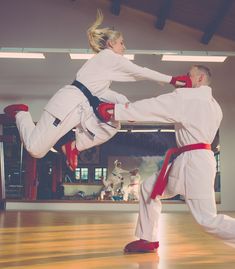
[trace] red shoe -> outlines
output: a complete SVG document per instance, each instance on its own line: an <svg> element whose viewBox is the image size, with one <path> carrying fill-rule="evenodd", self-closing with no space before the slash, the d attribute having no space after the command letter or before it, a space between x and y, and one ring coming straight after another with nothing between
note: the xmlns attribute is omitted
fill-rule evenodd
<svg viewBox="0 0 235 269"><path fill-rule="evenodd" d="M28 111L29 109L29 107L27 105L23 104L12 104L14 105L10 105L4 108L4 112L7 116L11 118L15 118L16 114L20 111Z"/></svg>
<svg viewBox="0 0 235 269"><path fill-rule="evenodd" d="M72 142L74 141L69 141L69 142L65 144L65 148L67 161L67 164L72 171L75 171L76 167L77 169L78 161L78 156L80 152L78 151L76 147L73 150L72 147Z"/></svg>
<svg viewBox="0 0 235 269"><path fill-rule="evenodd" d="M150 242L146 240L140 239L141 240L137 240L130 243L125 246L124 251L126 253L142 253L155 252L156 250L159 246L159 242Z"/></svg>

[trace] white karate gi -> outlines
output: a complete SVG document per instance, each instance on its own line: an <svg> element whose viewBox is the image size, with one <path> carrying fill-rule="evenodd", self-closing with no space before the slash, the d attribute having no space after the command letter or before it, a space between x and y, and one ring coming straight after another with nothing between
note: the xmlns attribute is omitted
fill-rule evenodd
<svg viewBox="0 0 235 269"><path fill-rule="evenodd" d="M114 191L112 183L104 179L102 181L104 186L101 191L100 196L101 200L104 200L104 197L107 192L111 193L110 194L110 196L113 196L114 195Z"/></svg>
<svg viewBox="0 0 235 269"><path fill-rule="evenodd" d="M128 173L129 173L129 171L121 168L121 167L116 166L112 171L111 175L110 175L109 179L113 184L117 184L121 182L122 182L123 178L123 175L121 174Z"/></svg>
<svg viewBox="0 0 235 269"><path fill-rule="evenodd" d="M220 125L222 118L222 112L220 107L213 97L211 88L207 86L202 86L198 88L189 89L185 88L177 89L173 92L169 94L162 95L158 97L135 102L126 107L120 104L115 106L115 120L146 121L174 124L177 144L179 147L190 144L201 143L211 144ZM221 214L217 215L214 190L214 182L216 170L216 163L213 152L209 150L197 150L185 152L176 158L170 171L168 184L164 193L167 197L179 194L185 197L185 201L196 221L208 232L221 239L228 244L235 247L235 219ZM150 241L158 241L158 225L161 209L161 201L159 196L154 200L149 199L156 179L156 175L154 175L144 181L141 187L140 198L140 211L136 231L136 237Z"/></svg>
<svg viewBox="0 0 235 269"><path fill-rule="evenodd" d="M26 148L32 156L39 158L43 157L58 140L60 138L74 127L78 127L76 133L77 140L76 145L80 151L105 142L113 136L120 127L118 122L112 123L117 129L111 127L104 123L102 123L95 117L92 109L89 104L87 99L80 90L74 86L68 85L58 91L50 100L46 106L36 126L33 122L29 112L19 112L16 116L16 123L22 140ZM124 96L113 91L109 88L112 81L134 81L147 79L169 83L172 77L157 72L140 66L136 65L121 55L115 53L109 49L105 49L86 62L78 72L75 79L82 83L89 89L92 94L97 96L102 100L114 103L127 103L128 99ZM62 122L56 127L52 124L57 117ZM88 135L91 133L96 135Z"/></svg>
<svg viewBox="0 0 235 269"><path fill-rule="evenodd" d="M139 200L139 187L141 178L139 173L137 172L134 176L134 174L130 176L130 182L128 186L128 200Z"/></svg>

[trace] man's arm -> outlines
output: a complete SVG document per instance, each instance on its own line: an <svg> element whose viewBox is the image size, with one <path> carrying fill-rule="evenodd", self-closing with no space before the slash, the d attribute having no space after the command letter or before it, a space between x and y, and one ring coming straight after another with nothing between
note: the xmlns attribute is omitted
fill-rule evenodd
<svg viewBox="0 0 235 269"><path fill-rule="evenodd" d="M107 122L114 119L117 120L125 120L123 119L119 119L118 116L118 112L116 112L114 117L114 111L115 105L111 103L101 103L97 108L97 110L101 118L103 118L103 121ZM188 75L184 75L182 76L172 77L170 83L177 87L178 83L184 84L185 89L186 88L192 88L192 82L189 76ZM128 120L131 121L143 121L141 120L141 116L145 115L145 112L152 114L154 114L147 110L152 106L148 106L147 105L145 110L144 108L144 111L141 111L141 108L144 107L145 109L145 104L149 102L149 105L151 105L151 99L146 99L138 102L144 102L144 104L140 103L141 104L138 103L139 106L136 112L134 112L135 116L138 115L140 111L142 112L144 113L137 116L137 120L131 119ZM127 103L127 104L120 106L120 104L117 104L117 109L119 106L119 109L128 107L130 103ZM169 102L165 104L167 107L168 103L174 107L174 101L173 99L173 103ZM156 100L157 104L162 98L160 97ZM133 104L131 104L134 108L137 102ZM168 112L172 112L171 111L172 106L168 111ZM157 99L156 98L152 98L152 100L152 101ZM126 115L127 116L129 112L130 114L130 109ZM128 115L133 118L133 115ZM163 119L159 120L162 122ZM168 99L164 97L163 97L163 98Z"/></svg>
<svg viewBox="0 0 235 269"><path fill-rule="evenodd" d="M169 123L173 124L181 120L181 116L182 106L180 102L180 97L174 92L169 94L165 94L158 97L146 99L138 101L124 105L119 104L115 105L114 114L114 120L125 121L149 122Z"/></svg>
<svg viewBox="0 0 235 269"><path fill-rule="evenodd" d="M171 123L175 123L180 121L182 116L182 104L179 95L175 92L169 94L165 94L155 98L151 98L142 100L132 103L124 104L126 105L120 104L110 104L104 103L100 105L98 110L100 114L106 122L113 119L123 121L129 121L150 122Z"/></svg>

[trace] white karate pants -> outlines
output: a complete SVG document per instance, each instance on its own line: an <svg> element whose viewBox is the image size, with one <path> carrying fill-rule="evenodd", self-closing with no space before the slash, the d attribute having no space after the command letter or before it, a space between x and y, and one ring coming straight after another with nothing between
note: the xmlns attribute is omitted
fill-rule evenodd
<svg viewBox="0 0 235 269"><path fill-rule="evenodd" d="M185 201L189 208L194 218L201 227L207 232L218 238L222 239L224 243L229 245L235 248L235 219L228 216L227 215L217 214L215 198L211 198L209 199L186 199ZM137 223L136 232L136 237L147 240L152 242L159 241L158 233L159 227L159 220L162 206L159 198L153 200L149 198L156 180L156 175L153 175L142 183L140 191L140 204L139 215ZM174 197L177 193L173 195Z"/></svg>
<svg viewBox="0 0 235 269"><path fill-rule="evenodd" d="M120 124L116 123L117 128L113 128L106 124L99 121L94 114L93 114L86 118L84 124L82 124L82 120L81 108L78 106L62 121L55 127L53 124L56 118L46 111L43 112L39 121L35 125L29 112L18 112L16 116L16 124L22 141L26 149L33 157L37 158L41 158L47 154L47 153L61 137L71 130L72 128L77 127L76 132L76 148L80 151L96 146L105 142L117 133L118 125ZM90 127L91 131L95 136L91 136L88 131L83 129L87 122Z"/></svg>

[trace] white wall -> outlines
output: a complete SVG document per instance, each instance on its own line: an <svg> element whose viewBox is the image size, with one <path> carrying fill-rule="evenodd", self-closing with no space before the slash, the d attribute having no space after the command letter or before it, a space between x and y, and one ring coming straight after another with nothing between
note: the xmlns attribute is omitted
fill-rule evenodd
<svg viewBox="0 0 235 269"><path fill-rule="evenodd" d="M77 185L71 184L63 184L64 188L64 195L67 196L72 196L77 194L79 192L77 191L82 191L86 193L86 195L92 195L94 193L99 193L101 190L103 186L101 185L89 185L81 184Z"/></svg>
<svg viewBox="0 0 235 269"><path fill-rule="evenodd" d="M201 32L172 22L167 22L164 32L154 28L155 17L128 8L122 7L120 16L114 16L109 11L111 1L101 0L87 1L43 0L39 1L35 0L4 0L0 11L0 34L2 47L41 47L64 48L88 48L85 30L94 20L97 7L101 8L105 16L104 26L113 26L123 32L126 43L127 49L202 50L225 51L235 51L235 43L217 36L214 36L209 45L200 44ZM48 56L47 60L43 61L7 60L0 59L0 87L1 97L0 112L8 103L19 102L25 102L29 104L34 120L38 120L42 109L52 94L61 87L73 80L76 70L83 64L76 61L72 62L66 55L54 54ZM218 208L222 210L235 210L235 178L233 157L235 130L234 122L235 114L234 102L235 98L234 88L235 82L235 59L234 57L221 64L208 64L212 71L214 79L213 84L214 95L221 105L224 113L224 117L221 128L221 149L222 203ZM131 100L135 100L149 97L160 94L171 89L169 86L164 89L152 82L141 82L137 83L114 83L113 88L126 95ZM161 62L159 56L137 56L135 63L155 69L164 73L176 75L187 71L190 65L189 63L172 63Z"/></svg>

